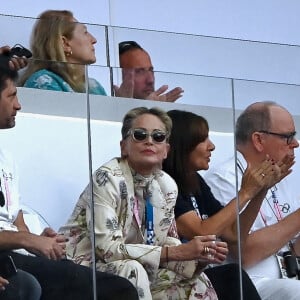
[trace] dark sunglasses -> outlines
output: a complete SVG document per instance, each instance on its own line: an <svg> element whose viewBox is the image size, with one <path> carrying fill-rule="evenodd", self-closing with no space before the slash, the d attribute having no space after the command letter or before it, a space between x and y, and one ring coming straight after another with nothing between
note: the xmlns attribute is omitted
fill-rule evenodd
<svg viewBox="0 0 300 300"><path fill-rule="evenodd" d="M286 133L287 134L283 133L278 133L262 130L259 131L259 132L271 135L278 136L278 137L283 138L287 140L287 145L290 145L293 141L296 135L296 132Z"/></svg>
<svg viewBox="0 0 300 300"><path fill-rule="evenodd" d="M124 41L119 43L119 55L120 55L132 49L142 49L142 48L139 44L134 41Z"/></svg>
<svg viewBox="0 0 300 300"><path fill-rule="evenodd" d="M152 139L155 143L161 143L165 142L168 137L168 133L157 129L152 131L151 133L144 129L140 128L136 128L134 129L130 129L127 134L126 137L131 136L135 142L142 142L149 138L150 135Z"/></svg>

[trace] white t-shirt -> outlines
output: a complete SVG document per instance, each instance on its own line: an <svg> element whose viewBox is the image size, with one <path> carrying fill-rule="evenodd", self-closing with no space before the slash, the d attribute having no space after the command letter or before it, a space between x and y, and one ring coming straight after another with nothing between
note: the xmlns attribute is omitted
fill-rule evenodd
<svg viewBox="0 0 300 300"><path fill-rule="evenodd" d="M292 191L294 189L288 187L288 176L274 187L268 191L267 195L263 202L259 213L250 231L255 231L268 225L274 224L278 222L277 218L280 219L297 210L300 206L299 201ZM204 175L205 180L210 187L215 197L224 205L225 205L236 196L236 190L239 190L242 176L242 171L246 169L247 164L242 154L238 152L237 155L238 163L241 168L237 167L238 181L238 189L236 189L235 158L233 157L216 167L209 169ZM280 278L280 269L275 255L273 255L250 268L246 269L251 278L255 281L262 278ZM288 250L285 246L280 252L288 251ZM274 197L276 201L279 201L277 205L274 204ZM275 196L272 196L272 190Z"/></svg>
<svg viewBox="0 0 300 300"><path fill-rule="evenodd" d="M13 224L18 215L20 208L20 198L18 182L19 182L17 168L13 159L12 155L8 152L0 148L0 171L1 189L4 195L5 201L4 206L0 207L0 231L5 230L18 231L18 228ZM28 251L24 249L15 249L14 251L25 255L29 255Z"/></svg>
<svg viewBox="0 0 300 300"><path fill-rule="evenodd" d="M0 230L10 230L17 231L17 228L13 224L19 212L20 208L20 199L18 183L18 178L16 166L12 157L7 151L0 149L0 171L1 189L4 195L5 201L4 206L0 207Z"/></svg>

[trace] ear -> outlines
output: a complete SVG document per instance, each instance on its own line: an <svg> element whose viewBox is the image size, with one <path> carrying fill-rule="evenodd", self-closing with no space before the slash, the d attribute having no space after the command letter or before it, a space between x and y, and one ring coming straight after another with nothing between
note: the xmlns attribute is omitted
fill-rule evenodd
<svg viewBox="0 0 300 300"><path fill-rule="evenodd" d="M65 52L69 52L71 51L71 47L69 43L69 41L65 36L61 36L61 40L64 53Z"/></svg>
<svg viewBox="0 0 300 300"><path fill-rule="evenodd" d="M264 150L264 139L262 133L258 132L254 132L251 137L253 145L258 152L263 152Z"/></svg>
<svg viewBox="0 0 300 300"><path fill-rule="evenodd" d="M169 151L170 149L170 144L168 143L167 142L165 146L167 146L165 148L164 159L166 159Z"/></svg>

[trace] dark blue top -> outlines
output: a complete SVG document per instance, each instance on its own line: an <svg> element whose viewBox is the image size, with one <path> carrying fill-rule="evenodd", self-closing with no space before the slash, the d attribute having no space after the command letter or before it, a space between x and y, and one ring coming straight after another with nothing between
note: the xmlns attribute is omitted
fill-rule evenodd
<svg viewBox="0 0 300 300"><path fill-rule="evenodd" d="M200 193L196 194L183 195L182 193L179 193L177 199L175 207L175 218L177 218L183 214L196 209L195 208L191 200L191 197L194 196L196 200L200 214L202 219L206 219L221 210L223 207L220 202L216 199L212 193L210 187L206 183L202 177L198 173L198 177L200 186Z"/></svg>

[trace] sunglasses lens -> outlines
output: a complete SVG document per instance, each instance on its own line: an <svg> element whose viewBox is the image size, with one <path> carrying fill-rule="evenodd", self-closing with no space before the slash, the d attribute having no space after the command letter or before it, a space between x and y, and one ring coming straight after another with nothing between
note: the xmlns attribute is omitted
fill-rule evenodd
<svg viewBox="0 0 300 300"><path fill-rule="evenodd" d="M134 140L140 142L144 141L149 137L147 136L151 135L152 140L157 143L161 143L165 141L166 139L167 134L165 132L161 131L155 131L150 134L145 130L141 129L134 129L131 133Z"/></svg>
<svg viewBox="0 0 300 300"><path fill-rule="evenodd" d="M133 135L134 139L137 141L142 141L146 139L147 137L147 132L146 132L142 130L134 130Z"/></svg>
<svg viewBox="0 0 300 300"><path fill-rule="evenodd" d="M156 142L160 143L164 142L166 138L166 134L163 132L154 132L152 135L153 140Z"/></svg>

